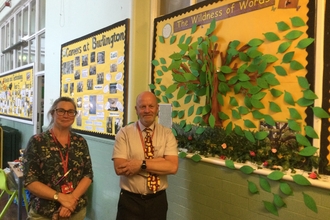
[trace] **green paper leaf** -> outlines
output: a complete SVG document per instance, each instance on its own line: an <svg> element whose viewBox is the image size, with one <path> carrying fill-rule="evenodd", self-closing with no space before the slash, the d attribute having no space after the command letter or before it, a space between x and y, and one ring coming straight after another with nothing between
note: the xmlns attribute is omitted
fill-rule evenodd
<svg viewBox="0 0 330 220"><path fill-rule="evenodd" d="M274 66L276 73L281 76L286 76L287 74L286 70L281 66Z"/></svg>
<svg viewBox="0 0 330 220"><path fill-rule="evenodd" d="M257 78L257 86L261 88L265 89L269 88L269 85L265 79L261 78Z"/></svg>
<svg viewBox="0 0 330 220"><path fill-rule="evenodd" d="M330 117L328 113L323 109L320 107L311 107L315 116L319 118L328 118Z"/></svg>
<svg viewBox="0 0 330 220"><path fill-rule="evenodd" d="M196 32L197 28L197 23L194 23L192 26L191 31L191 35L192 35Z"/></svg>
<svg viewBox="0 0 330 220"><path fill-rule="evenodd" d="M283 42L285 43L281 43L279 47L278 48L277 54L278 53L283 53L290 47L292 43L290 42Z"/></svg>
<svg viewBox="0 0 330 220"><path fill-rule="evenodd" d="M203 120L201 116L196 116L193 121L194 124L200 124Z"/></svg>
<svg viewBox="0 0 330 220"><path fill-rule="evenodd" d="M290 63L291 62L294 55L294 52L293 51L286 53L283 57L282 62L285 63Z"/></svg>
<svg viewBox="0 0 330 220"><path fill-rule="evenodd" d="M178 112L178 116L181 120L184 116L185 115L185 111L183 110ZM166 103L168 103L168 101ZM165 102L165 101L164 101Z"/></svg>
<svg viewBox="0 0 330 220"><path fill-rule="evenodd" d="M178 100L185 96L186 92L187 92L183 86L182 85L179 89L178 93L177 94L177 100Z"/></svg>
<svg viewBox="0 0 330 220"><path fill-rule="evenodd" d="M196 131L196 134L202 134L205 130L206 129L202 127L198 127Z"/></svg>
<svg viewBox="0 0 330 220"><path fill-rule="evenodd" d="M230 105L234 106L238 106L238 103L235 97L230 97Z"/></svg>
<svg viewBox="0 0 330 220"><path fill-rule="evenodd" d="M191 102L192 98L192 95L187 95L184 100L184 104L189 104L187 103Z"/></svg>
<svg viewBox="0 0 330 220"><path fill-rule="evenodd" d="M300 185L307 186L307 185L311 185L311 184L308 179L306 179L303 175L299 174L295 174L297 175L292 176L294 182Z"/></svg>
<svg viewBox="0 0 330 220"><path fill-rule="evenodd" d="M245 174L249 174L253 173L254 169L250 166L246 165L243 165L240 169L240 171L244 173Z"/></svg>
<svg viewBox="0 0 330 220"><path fill-rule="evenodd" d="M186 158L187 154L188 153L182 152L180 152L178 156L180 157L178 158Z"/></svg>
<svg viewBox="0 0 330 220"><path fill-rule="evenodd" d="M286 205L282 198L281 199L280 195L276 194L272 194L274 195L273 200L274 204L278 207L286 207Z"/></svg>
<svg viewBox="0 0 330 220"><path fill-rule="evenodd" d="M228 66L225 65L220 67L220 71L226 74L232 73L232 68Z"/></svg>
<svg viewBox="0 0 330 220"><path fill-rule="evenodd" d="M275 181L282 179L282 178L284 175L284 173L280 171L274 171L266 176L268 177L268 178L272 180L277 180Z"/></svg>
<svg viewBox="0 0 330 220"><path fill-rule="evenodd" d="M251 40L248 42L249 47L250 46L253 47L257 47L261 45L264 41L260 39L255 38Z"/></svg>
<svg viewBox="0 0 330 220"><path fill-rule="evenodd" d="M290 92L284 91L284 100L287 104L292 105L294 106L295 104L293 97Z"/></svg>
<svg viewBox="0 0 330 220"><path fill-rule="evenodd" d="M243 115L245 115L249 113L249 109L247 107L243 106L239 106L238 109L239 113Z"/></svg>
<svg viewBox="0 0 330 220"><path fill-rule="evenodd" d="M293 131L297 131L300 132L301 130L301 125L296 122L295 120L289 119L288 118L288 122L289 128L293 130Z"/></svg>
<svg viewBox="0 0 330 220"><path fill-rule="evenodd" d="M278 97L282 95L284 93L281 91L273 88L270 90L271 94L275 97Z"/></svg>
<svg viewBox="0 0 330 220"><path fill-rule="evenodd" d="M206 36L209 36L211 33L212 35L212 33L214 30L216 26L216 21L217 20L213 19L210 24L210 27L207 29Z"/></svg>
<svg viewBox="0 0 330 220"><path fill-rule="evenodd" d="M297 76L299 85L304 89L308 89L310 85L308 81L305 77L301 77Z"/></svg>
<svg viewBox="0 0 330 220"><path fill-rule="evenodd" d="M250 142L255 143L256 141L252 133L252 132L245 130L244 129L244 134L245 136Z"/></svg>
<svg viewBox="0 0 330 220"><path fill-rule="evenodd" d="M265 177L261 176L259 176L259 183L262 189L267 192L271 192L271 188L269 183Z"/></svg>
<svg viewBox="0 0 330 220"><path fill-rule="evenodd" d="M315 202L313 198L307 194L303 192L302 193L304 198L304 202L305 204L308 208L316 213L318 213L318 210Z"/></svg>
<svg viewBox="0 0 330 220"><path fill-rule="evenodd" d="M259 195L259 191L256 184L248 180L247 179L248 183L248 186L249 192L253 194L257 194L258 193Z"/></svg>
<svg viewBox="0 0 330 220"><path fill-rule="evenodd" d="M255 119L263 119L264 117L264 113L263 115L260 111L256 110L254 110L253 109L252 114Z"/></svg>
<svg viewBox="0 0 330 220"><path fill-rule="evenodd" d="M307 39L303 39L299 41L296 47L300 49L304 49L314 42L314 39L312 38L305 38Z"/></svg>
<svg viewBox="0 0 330 220"><path fill-rule="evenodd" d="M309 147L306 147L298 153L298 154L302 156L306 156L308 157L313 155L317 152L318 148L311 146L307 146Z"/></svg>
<svg viewBox="0 0 330 220"><path fill-rule="evenodd" d="M165 43L165 38L163 36L159 36L159 42L161 43Z"/></svg>
<svg viewBox="0 0 330 220"><path fill-rule="evenodd" d="M307 99L303 98L301 98L297 100L297 104L300 106L304 107L311 106L314 102L314 100Z"/></svg>
<svg viewBox="0 0 330 220"><path fill-rule="evenodd" d="M194 154L191 158L194 162L198 162L202 159L200 155L196 154Z"/></svg>
<svg viewBox="0 0 330 220"><path fill-rule="evenodd" d="M215 124L215 117L211 114L208 121L211 128L214 128Z"/></svg>
<svg viewBox="0 0 330 220"><path fill-rule="evenodd" d="M261 109L265 108L263 104L263 103L256 99L251 99L251 103L254 108Z"/></svg>
<svg viewBox="0 0 330 220"><path fill-rule="evenodd" d="M171 129L173 134L174 134L175 137L177 137L177 131L173 128Z"/></svg>
<svg viewBox="0 0 330 220"><path fill-rule="evenodd" d="M274 102L269 102L270 106L270 110L274 112L281 112L282 111L279 105Z"/></svg>
<svg viewBox="0 0 330 220"><path fill-rule="evenodd" d="M241 119L241 116L237 110L233 109L232 110L232 117L235 119Z"/></svg>
<svg viewBox="0 0 330 220"><path fill-rule="evenodd" d="M192 127L192 125L190 124L186 125L185 124L184 131L187 132L191 131Z"/></svg>
<svg viewBox="0 0 330 220"><path fill-rule="evenodd" d="M266 123L272 126L275 126L275 120L269 115L264 115L264 120L265 118Z"/></svg>
<svg viewBox="0 0 330 220"><path fill-rule="evenodd" d="M153 84L150 84L148 85L151 90L153 90L157 87Z"/></svg>
<svg viewBox="0 0 330 220"><path fill-rule="evenodd" d="M273 203L266 201L263 200L264 205L266 209L267 210L274 215L278 216L278 211L276 207Z"/></svg>
<svg viewBox="0 0 330 220"><path fill-rule="evenodd" d="M247 119L243 120L244 122L244 126L248 128L256 128L256 126L251 120Z"/></svg>
<svg viewBox="0 0 330 220"><path fill-rule="evenodd" d="M225 163L226 167L230 168L231 169L236 169L234 165L234 162L231 160L225 160Z"/></svg>
<svg viewBox="0 0 330 220"><path fill-rule="evenodd" d="M181 36L179 40L179 44L182 44L184 42L186 35L187 34L185 34ZM194 25L193 24L193 26L194 26Z"/></svg>
<svg viewBox="0 0 330 220"><path fill-rule="evenodd" d="M233 123L231 122L230 121L226 127L226 135L229 135L232 131L232 129Z"/></svg>
<svg viewBox="0 0 330 220"><path fill-rule="evenodd" d="M278 30L281 31L285 31L290 29L290 26L286 23L282 21L276 23L277 25Z"/></svg>
<svg viewBox="0 0 330 220"><path fill-rule="evenodd" d="M189 106L188 112L188 116L191 116L194 112L194 106L193 104L190 108Z"/></svg>
<svg viewBox="0 0 330 220"><path fill-rule="evenodd" d="M319 137L317 133L316 132L313 127L309 126L305 126L305 132L308 137L315 139L319 139Z"/></svg>
<svg viewBox="0 0 330 220"><path fill-rule="evenodd" d="M312 90L308 89L307 89L303 91L304 97L305 99L309 99L313 100L318 99L318 97Z"/></svg>
<svg viewBox="0 0 330 220"><path fill-rule="evenodd" d="M177 86L176 82L175 84L170 85L166 90L165 93L168 94L172 94L175 90L176 92Z"/></svg>
<svg viewBox="0 0 330 220"><path fill-rule="evenodd" d="M293 195L293 192L289 184L285 182L281 182L280 184L280 188L281 192L285 194L286 195Z"/></svg>
<svg viewBox="0 0 330 220"><path fill-rule="evenodd" d="M156 60L152 60L152 65L157 66L159 65L159 62Z"/></svg>
<svg viewBox="0 0 330 220"><path fill-rule="evenodd" d="M289 110L290 116L292 119L296 119L297 120L302 119L301 115L300 114L296 109L292 108L288 108Z"/></svg>
<svg viewBox="0 0 330 220"><path fill-rule="evenodd" d="M292 26L297 27L305 26L306 25L304 20L301 18L297 16L290 18L291 20Z"/></svg>
<svg viewBox="0 0 330 220"><path fill-rule="evenodd" d="M226 120L230 118L228 115L222 112L219 112L219 118L222 120Z"/></svg>
<svg viewBox="0 0 330 220"><path fill-rule="evenodd" d="M310 143L306 137L300 134L296 134L296 139L298 143L304 146L311 146L311 145Z"/></svg>
<svg viewBox="0 0 330 220"><path fill-rule="evenodd" d="M278 35L273 32L266 32L268 33L264 33L265 38L269 41L274 42L279 40L281 39L277 36Z"/></svg>
<svg viewBox="0 0 330 220"><path fill-rule="evenodd" d="M265 139L268 135L268 132L264 131L260 131L255 133L255 137L257 140L261 140Z"/></svg>
<svg viewBox="0 0 330 220"><path fill-rule="evenodd" d="M304 69L304 67L300 62L296 61L291 61L290 64L290 68L294 70L299 70Z"/></svg>
<svg viewBox="0 0 330 220"><path fill-rule="evenodd" d="M297 30L293 30L291 31L284 36L286 39L290 40L294 40L300 37L303 33L302 31Z"/></svg>
<svg viewBox="0 0 330 220"><path fill-rule="evenodd" d="M242 136L244 136L244 133L241 127L237 125L235 125L234 131L237 135Z"/></svg>

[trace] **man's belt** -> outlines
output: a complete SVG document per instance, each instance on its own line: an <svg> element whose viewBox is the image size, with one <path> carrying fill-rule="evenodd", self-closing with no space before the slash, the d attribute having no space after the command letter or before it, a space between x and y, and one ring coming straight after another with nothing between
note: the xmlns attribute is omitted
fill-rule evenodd
<svg viewBox="0 0 330 220"><path fill-rule="evenodd" d="M132 196L140 198L145 200L148 199L154 198L166 192L164 191L166 190L162 190L155 192L157 193L145 194L139 194L127 191L128 190L121 189L121 193L127 194Z"/></svg>

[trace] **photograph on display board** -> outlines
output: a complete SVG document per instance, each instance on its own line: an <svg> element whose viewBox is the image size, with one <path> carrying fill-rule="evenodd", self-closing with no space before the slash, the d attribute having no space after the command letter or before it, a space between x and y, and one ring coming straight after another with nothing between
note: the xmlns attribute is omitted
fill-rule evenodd
<svg viewBox="0 0 330 220"><path fill-rule="evenodd" d="M71 127L79 132L97 136L114 138L120 127L124 126L126 122L126 102L128 74L127 72L128 62L128 49L127 51L128 37L129 21L127 19L107 27L66 43L62 45L61 50L62 51L61 58L61 96L71 97L77 104L77 112L76 123Z"/></svg>

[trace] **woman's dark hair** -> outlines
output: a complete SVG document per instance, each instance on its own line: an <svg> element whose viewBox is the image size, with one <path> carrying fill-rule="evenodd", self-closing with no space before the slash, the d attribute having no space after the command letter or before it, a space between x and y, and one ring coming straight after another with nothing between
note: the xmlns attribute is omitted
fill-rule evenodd
<svg viewBox="0 0 330 220"><path fill-rule="evenodd" d="M51 119L49 124L47 128L47 130L51 129L54 123L54 120L53 115L57 107L58 103L63 101L65 102L69 102L73 104L74 108L74 110L77 110L77 107L75 102L72 98L68 97L61 97L57 99L53 102L53 103L50 109L47 114L48 119Z"/></svg>

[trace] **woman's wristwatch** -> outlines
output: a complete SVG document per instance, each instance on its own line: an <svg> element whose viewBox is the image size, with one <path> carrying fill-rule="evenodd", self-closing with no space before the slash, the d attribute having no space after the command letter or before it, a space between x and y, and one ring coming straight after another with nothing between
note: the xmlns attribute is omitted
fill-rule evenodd
<svg viewBox="0 0 330 220"><path fill-rule="evenodd" d="M59 195L59 194L60 193L56 192L53 197L55 201L58 201Z"/></svg>

